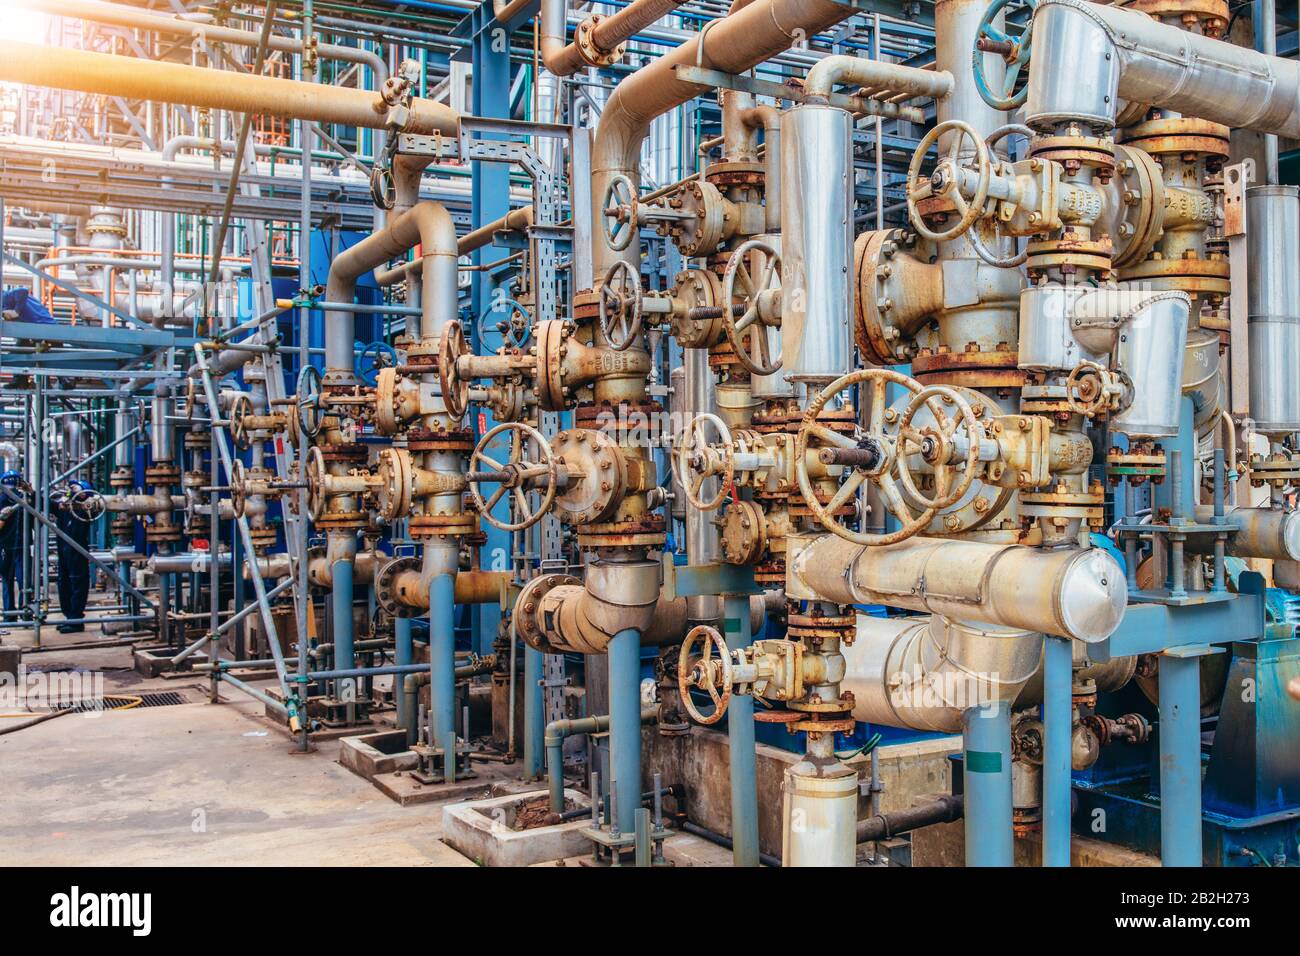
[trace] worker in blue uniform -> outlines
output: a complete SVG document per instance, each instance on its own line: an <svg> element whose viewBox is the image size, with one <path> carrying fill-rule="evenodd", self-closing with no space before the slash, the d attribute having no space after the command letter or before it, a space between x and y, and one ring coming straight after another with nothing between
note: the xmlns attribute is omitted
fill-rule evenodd
<svg viewBox="0 0 1300 956"><path fill-rule="evenodd" d="M0 600L5 611L12 611L16 609L18 585L21 570L22 532L22 509L19 503L5 494L0 494ZM0 485L17 497L24 496L25 486L20 473L14 470L9 470L0 475Z"/></svg>
<svg viewBox="0 0 1300 956"><path fill-rule="evenodd" d="M77 633L85 630L83 622L90 584L89 562L83 551L89 551L91 524L84 518L84 509L80 517L74 506L77 497L94 493L88 484L78 480L72 480L66 493L54 496L57 528L80 547L81 552L60 535L58 541L58 577L57 586L61 611L66 621L55 629L62 633Z"/></svg>

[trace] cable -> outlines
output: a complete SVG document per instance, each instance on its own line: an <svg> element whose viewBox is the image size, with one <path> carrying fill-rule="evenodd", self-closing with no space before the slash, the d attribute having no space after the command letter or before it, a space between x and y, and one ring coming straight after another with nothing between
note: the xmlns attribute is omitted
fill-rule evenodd
<svg viewBox="0 0 1300 956"><path fill-rule="evenodd" d="M75 708L67 708L49 712L19 724L0 728L0 736L17 732L32 727L49 720L69 714L74 712Z"/></svg>

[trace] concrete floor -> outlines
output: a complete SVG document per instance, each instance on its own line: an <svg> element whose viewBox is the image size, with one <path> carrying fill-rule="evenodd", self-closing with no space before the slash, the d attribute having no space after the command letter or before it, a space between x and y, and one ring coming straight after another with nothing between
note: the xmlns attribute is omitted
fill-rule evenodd
<svg viewBox="0 0 1300 956"><path fill-rule="evenodd" d="M145 680L132 670L130 647L24 654L28 670L70 665L104 670L105 692L180 691L191 704L110 712L99 716L72 714L0 738L0 845L7 865L404 865L471 866L475 864L440 842L441 802L402 808L337 763L338 742L323 743L313 755L289 756L289 738L262 718L263 706L227 688L220 706L207 703L207 681L199 677ZM102 639L95 629L72 636L44 629L44 647ZM0 633L2 642L31 645L31 634L12 629Z"/></svg>

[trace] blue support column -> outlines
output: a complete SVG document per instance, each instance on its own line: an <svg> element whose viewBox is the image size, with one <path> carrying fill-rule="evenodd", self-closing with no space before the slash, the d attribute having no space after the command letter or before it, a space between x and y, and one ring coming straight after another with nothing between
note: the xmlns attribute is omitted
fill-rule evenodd
<svg viewBox="0 0 1300 956"><path fill-rule="evenodd" d="M607 649L609 678L611 791L616 803L617 823L620 833L633 833L636 809L640 806L641 747L640 718L640 633L633 628L618 632L612 639Z"/></svg>
<svg viewBox="0 0 1300 956"><path fill-rule="evenodd" d="M1042 772L1042 866L1070 867L1071 815L1071 750L1073 717L1072 696L1072 645L1068 639L1046 636L1044 648L1043 722L1045 739Z"/></svg>
<svg viewBox="0 0 1300 956"><path fill-rule="evenodd" d="M729 748L733 857L734 865L740 867L759 867L758 821L754 701L751 695L732 696L727 713ZM724 598L724 638L730 648L747 648L752 642L748 595L734 596L729 595Z"/></svg>
<svg viewBox="0 0 1300 956"><path fill-rule="evenodd" d="M405 617L394 618L394 630L395 646L394 653L396 666L404 666L413 663L412 619ZM397 727L413 730L415 722L415 715L407 712L406 697L402 690L406 674L399 674L394 677L394 696ZM411 739L413 733L408 733L407 738Z"/></svg>
<svg viewBox="0 0 1300 956"><path fill-rule="evenodd" d="M352 638L352 561L335 561L330 570L330 615L334 620L334 670L353 670L356 664L355 642ZM350 703L356 701L355 680L351 678L339 678L336 683L338 699Z"/></svg>
<svg viewBox="0 0 1300 956"><path fill-rule="evenodd" d="M1202 850L1200 728L1200 656L1174 656L1166 652L1159 659L1159 713L1158 728L1160 755L1161 859L1164 866L1202 866Z"/></svg>
<svg viewBox="0 0 1300 956"><path fill-rule="evenodd" d="M441 746L447 735L455 733L455 650L453 612L454 596L454 578L448 574L438 574L431 580L429 598L430 616L429 639L431 695L430 712L434 740Z"/></svg>
<svg viewBox="0 0 1300 956"><path fill-rule="evenodd" d="M494 20L491 3L484 3L467 17L465 25L471 38L470 45L455 55L456 60L471 60L473 79L471 102L473 115L485 118L510 118L511 75L509 30ZM499 277L490 271L473 272L466 329L475 354L493 354L503 343L495 324L510 319L504 296L494 295ZM506 215L510 209L510 164L475 161L471 163L471 228L477 229ZM511 571L512 535L484 522L482 529L487 539L482 549L481 566L488 571ZM501 610L495 602L475 605L471 613L475 626L474 649L480 653L489 653L501 623ZM493 244L476 251L471 257L476 265L496 262L510 255L513 250ZM493 513L504 522L509 520L509 495L497 504ZM482 434L496 424L489 410L479 407L477 417L482 418Z"/></svg>
<svg viewBox="0 0 1300 956"><path fill-rule="evenodd" d="M540 778L543 770L543 762L545 727L544 703L542 682L544 676L543 655L532 647L524 646L524 766L525 776L530 779Z"/></svg>
<svg viewBox="0 0 1300 956"><path fill-rule="evenodd" d="M1006 701L993 705L971 708L963 714L964 744L963 774L965 805L965 849L967 866L1013 866L1014 858L1010 739L1010 705Z"/></svg>

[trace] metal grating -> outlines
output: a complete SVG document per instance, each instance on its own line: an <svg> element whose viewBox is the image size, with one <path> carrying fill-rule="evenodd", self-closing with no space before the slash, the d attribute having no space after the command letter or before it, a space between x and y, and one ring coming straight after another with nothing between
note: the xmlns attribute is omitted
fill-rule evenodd
<svg viewBox="0 0 1300 956"><path fill-rule="evenodd" d="M72 705L74 712L80 713L153 707L163 707L184 704L185 700L179 692L170 691L134 695L120 694L107 694L100 698L81 699Z"/></svg>

